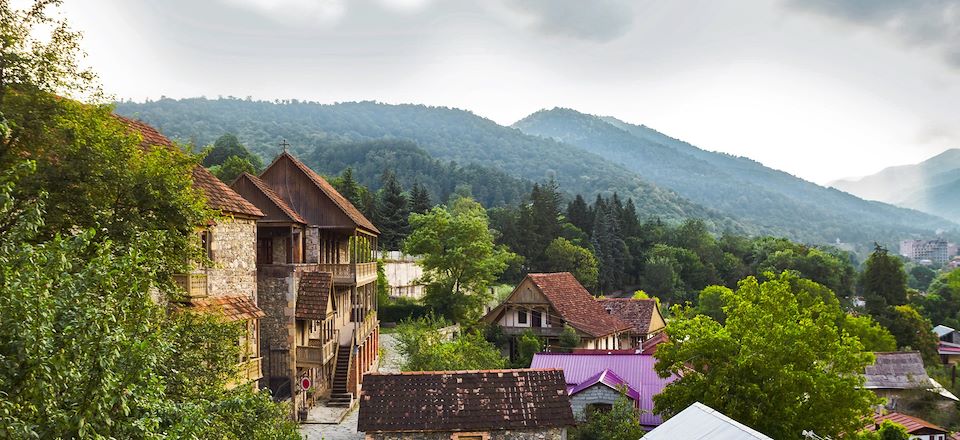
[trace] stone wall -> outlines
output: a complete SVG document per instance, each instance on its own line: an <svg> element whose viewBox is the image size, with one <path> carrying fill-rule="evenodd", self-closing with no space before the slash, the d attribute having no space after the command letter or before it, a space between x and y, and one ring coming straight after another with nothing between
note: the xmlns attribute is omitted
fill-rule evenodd
<svg viewBox="0 0 960 440"><path fill-rule="evenodd" d="M243 295L256 300L257 296L256 255L256 220L225 217L218 220L217 224L210 228L211 240L211 252L214 265L207 270L208 295L215 297Z"/></svg>
<svg viewBox="0 0 960 440"><path fill-rule="evenodd" d="M613 405L621 393L605 385L599 383L570 397L571 405L575 419L579 422L584 421L586 416L586 407L591 404L604 404Z"/></svg>
<svg viewBox="0 0 960 440"><path fill-rule="evenodd" d="M266 350L270 348L281 349L289 349L294 346L294 336L295 325L294 321L295 293L295 286L291 286L293 278L276 272L288 272L272 270L268 266L258 271L257 283L259 299L258 306L265 312L266 316L260 319L261 331L261 355L266 355Z"/></svg>
<svg viewBox="0 0 960 440"><path fill-rule="evenodd" d="M567 432L566 428L541 428L537 429L507 430L483 432L470 432L469 434L476 435L484 435L484 440L566 440L567 436ZM366 433L365 438L369 440L453 440L456 433L447 431L448 432L421 432L399 433ZM461 434L467 435L468 433L465 432Z"/></svg>
<svg viewBox="0 0 960 440"><path fill-rule="evenodd" d="M305 233L305 263L319 263L319 256L318 252L319 248L319 229L316 227L307 227Z"/></svg>

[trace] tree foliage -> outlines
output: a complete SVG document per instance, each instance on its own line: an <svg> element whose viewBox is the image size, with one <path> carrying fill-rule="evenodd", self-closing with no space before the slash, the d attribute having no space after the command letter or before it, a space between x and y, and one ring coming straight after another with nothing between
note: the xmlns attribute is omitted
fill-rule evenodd
<svg viewBox="0 0 960 440"><path fill-rule="evenodd" d="M621 394L615 401L611 411L591 411L586 414L586 420L571 431L569 435L571 440L635 440L642 437L646 432L640 421L640 413L633 401L626 396L625 392L621 389Z"/></svg>
<svg viewBox="0 0 960 440"><path fill-rule="evenodd" d="M677 374L681 376L655 397L656 411L668 415L675 414L694 402L700 401L741 422L775 438L795 438L802 430L815 428L819 434L833 436L857 431L861 420L878 400L869 390L862 389L863 378L859 373L874 360L872 354L864 351L860 341L839 327L845 316L834 296L826 287L785 272L762 283L752 276L742 280L736 292L722 292L725 318L723 325L710 317L676 306L667 329L671 341L658 346L656 369L660 375Z"/></svg>
<svg viewBox="0 0 960 440"><path fill-rule="evenodd" d="M860 278L860 286L869 312L876 316L882 314L890 307L906 304L907 300L907 275L904 270L902 260L894 255L890 255L885 247L877 245L874 250L864 263L864 269Z"/></svg>
<svg viewBox="0 0 960 440"><path fill-rule="evenodd" d="M596 287L598 278L598 264L593 254L587 249L576 245L561 236L552 241L545 251L544 255L545 259L546 271L551 272L570 272L583 285L589 289Z"/></svg>
<svg viewBox="0 0 960 440"><path fill-rule="evenodd" d="M398 350L404 357L403 371L438 371L500 369L506 366L507 361L496 347L490 343L478 332L468 331L450 338L438 330L448 325L448 321L432 316L402 322L397 327Z"/></svg>

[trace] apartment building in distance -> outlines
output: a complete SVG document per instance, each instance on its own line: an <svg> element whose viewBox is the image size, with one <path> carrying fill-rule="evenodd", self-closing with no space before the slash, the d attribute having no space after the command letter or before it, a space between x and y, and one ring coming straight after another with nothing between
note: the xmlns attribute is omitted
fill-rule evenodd
<svg viewBox="0 0 960 440"><path fill-rule="evenodd" d="M918 239L902 240L900 243L900 255L920 264L927 264L937 266L942 266L950 260L950 244L945 240L938 238L933 240L916 240Z"/></svg>

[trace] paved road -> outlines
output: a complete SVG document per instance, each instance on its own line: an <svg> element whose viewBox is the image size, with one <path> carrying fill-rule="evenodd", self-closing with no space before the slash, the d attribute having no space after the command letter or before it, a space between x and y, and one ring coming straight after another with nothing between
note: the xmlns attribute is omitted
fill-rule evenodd
<svg viewBox="0 0 960 440"><path fill-rule="evenodd" d="M309 424L301 425L300 432L304 439L311 440L352 440L365 438L362 433L357 432L358 409L359 405L355 405L353 409L349 412L340 424ZM402 360L396 349L396 339L390 334L380 334L380 345L384 353L379 372L399 372Z"/></svg>

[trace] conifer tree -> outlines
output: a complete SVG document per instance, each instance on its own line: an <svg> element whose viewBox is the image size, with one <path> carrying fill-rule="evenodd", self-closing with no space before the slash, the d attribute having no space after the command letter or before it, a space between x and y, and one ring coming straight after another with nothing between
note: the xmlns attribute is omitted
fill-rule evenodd
<svg viewBox="0 0 960 440"><path fill-rule="evenodd" d="M567 218L570 222L572 224L588 235L592 232L592 228L593 216L588 205L580 194L577 194L572 202L570 202L567 207Z"/></svg>
<svg viewBox="0 0 960 440"><path fill-rule="evenodd" d="M380 215L381 243L389 250L399 249L408 232L409 202L395 174L388 170L384 174L384 183L379 200L378 211Z"/></svg>
<svg viewBox="0 0 960 440"><path fill-rule="evenodd" d="M347 167L336 181L337 185L336 185L338 192L348 200L355 206L362 206L362 189L353 176L353 171L352 167Z"/></svg>
<svg viewBox="0 0 960 440"><path fill-rule="evenodd" d="M432 205L431 197L428 191L423 185L418 182L415 182L411 189L410 212L422 214L430 210L433 204Z"/></svg>
<svg viewBox="0 0 960 440"><path fill-rule="evenodd" d="M896 306L906 304L907 276L904 270L902 261L898 258L889 254L887 249L876 243L874 252L868 257L864 264L864 270L861 276L860 285L869 311L872 315L876 316L885 312L888 306Z"/></svg>

